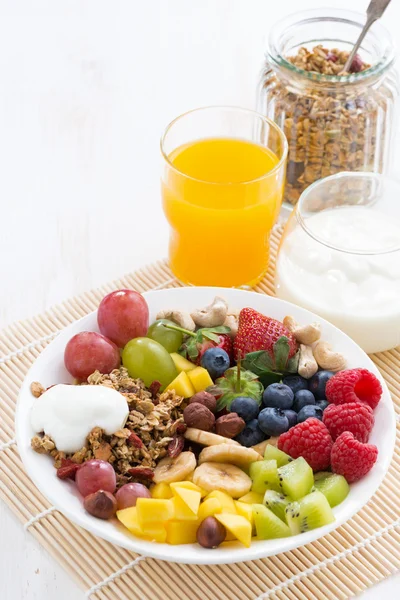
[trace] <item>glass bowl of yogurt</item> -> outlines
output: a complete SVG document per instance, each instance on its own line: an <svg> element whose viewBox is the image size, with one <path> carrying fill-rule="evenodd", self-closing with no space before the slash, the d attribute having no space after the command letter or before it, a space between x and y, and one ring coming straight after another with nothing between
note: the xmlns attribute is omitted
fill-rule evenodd
<svg viewBox="0 0 400 600"><path fill-rule="evenodd" d="M400 182L379 174L344 172L315 182L302 194L286 225L280 245L276 267L275 288L278 297L308 309L326 319L348 334L368 353L383 351L400 345Z"/></svg>

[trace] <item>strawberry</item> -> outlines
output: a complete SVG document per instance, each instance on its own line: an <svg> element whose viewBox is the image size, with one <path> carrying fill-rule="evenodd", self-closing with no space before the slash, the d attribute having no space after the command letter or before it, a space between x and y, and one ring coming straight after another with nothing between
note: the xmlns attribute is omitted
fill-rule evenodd
<svg viewBox="0 0 400 600"><path fill-rule="evenodd" d="M292 333L280 322L274 319L261 314L251 308L245 308L241 310L239 317L238 331L234 343L234 357L236 360L240 352L242 359L246 354L258 351L265 351L270 354L271 358L274 358L274 344L282 337L287 338L289 345L289 350L288 359L292 358L297 352L297 343Z"/></svg>
<svg viewBox="0 0 400 600"><path fill-rule="evenodd" d="M230 328L223 326L217 326L219 327L207 328L202 328L194 333L177 327L175 328L185 333L188 337L179 350L179 353L192 362L198 365L200 364L202 355L208 348L218 347L226 351L232 361L232 342L230 336L229 337Z"/></svg>

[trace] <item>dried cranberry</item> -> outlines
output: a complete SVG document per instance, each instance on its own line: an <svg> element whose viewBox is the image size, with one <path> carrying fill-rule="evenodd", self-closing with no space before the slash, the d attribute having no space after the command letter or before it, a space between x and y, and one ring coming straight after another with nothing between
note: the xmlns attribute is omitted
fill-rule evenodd
<svg viewBox="0 0 400 600"><path fill-rule="evenodd" d="M153 398L155 398L159 392L161 387L161 383L157 380L156 380L152 382L149 387L149 391L151 392Z"/></svg>
<svg viewBox="0 0 400 600"><path fill-rule="evenodd" d="M75 480L76 471L77 472L81 465L75 463L70 459L61 459L61 466L57 470L57 477L63 480L68 479Z"/></svg>
<svg viewBox="0 0 400 600"><path fill-rule="evenodd" d="M129 469L128 472L135 478L145 480L152 480L154 476L154 473L152 469L147 467L142 467L138 466L140 467L134 467Z"/></svg>
<svg viewBox="0 0 400 600"><path fill-rule="evenodd" d="M175 435L168 445L167 450L168 456L172 458L176 458L183 450L185 444L185 440L183 436L177 435Z"/></svg>
<svg viewBox="0 0 400 600"><path fill-rule="evenodd" d="M182 422L177 425L176 432L178 434L183 434L186 432L187 428L187 427L186 423Z"/></svg>
<svg viewBox="0 0 400 600"><path fill-rule="evenodd" d="M129 436L128 441L131 445L137 448L142 448L144 445L142 441L138 435L133 432L131 432Z"/></svg>
<svg viewBox="0 0 400 600"><path fill-rule="evenodd" d="M360 56L361 55L356 54L354 57L349 70L351 74L352 73L357 73L361 71L363 67L363 62Z"/></svg>
<svg viewBox="0 0 400 600"><path fill-rule="evenodd" d="M332 62L336 63L338 59L338 56L331 52L329 52L326 57L326 59Z"/></svg>

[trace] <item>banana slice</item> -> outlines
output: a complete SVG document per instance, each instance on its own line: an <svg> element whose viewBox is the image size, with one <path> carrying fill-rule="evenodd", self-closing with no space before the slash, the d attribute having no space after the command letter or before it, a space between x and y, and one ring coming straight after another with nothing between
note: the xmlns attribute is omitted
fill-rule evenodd
<svg viewBox="0 0 400 600"><path fill-rule="evenodd" d="M228 438L209 432L194 428L188 428L184 435L185 438L193 442L206 446L213 446L219 444L227 444L236 445L240 446L241 445L237 442Z"/></svg>
<svg viewBox="0 0 400 600"><path fill-rule="evenodd" d="M191 452L183 452L175 458L166 457L159 462L154 471L154 475L153 479L154 483L162 483L160 482L169 483L187 480L187 477L191 475L196 467L196 460L195 455Z"/></svg>
<svg viewBox="0 0 400 600"><path fill-rule="evenodd" d="M262 456L255 450L238 445L238 446L230 444L219 444L219 445L207 447L202 450L199 456L199 465L206 462L216 462L229 463L239 465L247 465L258 460L262 460Z"/></svg>
<svg viewBox="0 0 400 600"><path fill-rule="evenodd" d="M224 491L234 498L238 498L245 494L250 490L252 483L250 477L239 468L231 464L214 462L205 462L195 469L192 482L209 492L216 490Z"/></svg>
<svg viewBox="0 0 400 600"><path fill-rule="evenodd" d="M266 447L269 443L269 438L268 440L264 440L264 441L251 447L251 448L257 452L261 455L264 456L265 451Z"/></svg>

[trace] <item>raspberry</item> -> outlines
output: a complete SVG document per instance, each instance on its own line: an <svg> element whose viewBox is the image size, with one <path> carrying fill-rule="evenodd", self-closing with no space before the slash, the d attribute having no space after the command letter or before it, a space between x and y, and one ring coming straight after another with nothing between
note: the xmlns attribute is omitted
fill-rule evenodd
<svg viewBox="0 0 400 600"><path fill-rule="evenodd" d="M327 382L326 389L326 397L329 402L335 404L353 403L358 401L368 404L372 409L376 408L382 394L382 388L381 384L375 375L366 369L359 368L356 369L340 371Z"/></svg>
<svg viewBox="0 0 400 600"><path fill-rule="evenodd" d="M334 441L345 431L352 433L357 440L363 443L367 442L374 423L374 417L372 409L366 404L358 402L353 402L340 405L330 404L325 410L323 414L323 422L329 431Z"/></svg>
<svg viewBox="0 0 400 600"><path fill-rule="evenodd" d="M349 483L357 481L369 472L377 460L378 450L376 446L371 444L363 444L356 440L352 433L348 432L343 432L333 444L331 455L331 465L333 472L343 475Z"/></svg>
<svg viewBox="0 0 400 600"><path fill-rule="evenodd" d="M293 458L303 457L313 469L315 471L323 470L328 468L330 464L330 455L333 442L330 434L327 428L319 419L314 418L310 418L305 421L298 424L285 433L281 434L278 440L278 448L288 454Z"/></svg>

